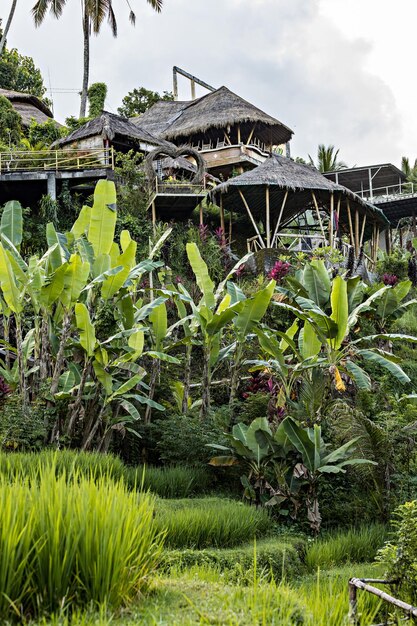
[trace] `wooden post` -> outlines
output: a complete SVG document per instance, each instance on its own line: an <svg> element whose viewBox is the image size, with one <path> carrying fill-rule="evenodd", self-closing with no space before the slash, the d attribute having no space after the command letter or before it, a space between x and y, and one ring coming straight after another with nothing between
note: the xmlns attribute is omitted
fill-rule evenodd
<svg viewBox="0 0 417 626"><path fill-rule="evenodd" d="M232 210L230 210L229 217L229 244L231 244L232 238L232 222L233 214Z"/></svg>
<svg viewBox="0 0 417 626"><path fill-rule="evenodd" d="M332 249L334 246L334 195L335 194L331 193L330 200L330 221L329 225L330 245Z"/></svg>
<svg viewBox="0 0 417 626"><path fill-rule="evenodd" d="M239 188L239 193L243 203L249 216L256 233L257 233L258 238L261 246L261 248L265 248L265 244L260 233L257 225L252 214L245 198L243 194Z"/></svg>
<svg viewBox="0 0 417 626"><path fill-rule="evenodd" d="M241 131L240 124L238 124L237 129L237 136L238 144L241 144Z"/></svg>
<svg viewBox="0 0 417 626"><path fill-rule="evenodd" d="M200 225L201 227L204 223L203 208L202 203L200 203L199 208L199 215Z"/></svg>
<svg viewBox="0 0 417 626"><path fill-rule="evenodd" d="M316 211L318 219L320 226L321 231L324 238L324 240L326 240L326 236L321 217L316 197L314 192L312 190L312 196Z"/></svg>
<svg viewBox="0 0 417 626"><path fill-rule="evenodd" d="M285 193L281 207L280 213L278 218L274 232L273 239L272 237L271 247L274 247L275 241L276 241L279 228L284 210L286 203L288 195L288 189Z"/></svg>
<svg viewBox="0 0 417 626"><path fill-rule="evenodd" d="M195 80L191 80L191 99L194 100L196 99Z"/></svg>
<svg viewBox="0 0 417 626"><path fill-rule="evenodd" d="M271 248L271 242L270 221L270 192L269 185L267 185L266 188L266 234L267 248Z"/></svg>
<svg viewBox="0 0 417 626"><path fill-rule="evenodd" d="M353 626L357 626L358 622L357 617L357 590L356 586L349 581L349 621Z"/></svg>

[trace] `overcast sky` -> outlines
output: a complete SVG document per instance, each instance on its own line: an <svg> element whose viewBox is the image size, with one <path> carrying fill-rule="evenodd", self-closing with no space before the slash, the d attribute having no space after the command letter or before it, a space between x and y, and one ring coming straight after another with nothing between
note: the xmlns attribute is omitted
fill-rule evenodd
<svg viewBox="0 0 417 626"><path fill-rule="evenodd" d="M319 143L333 144L340 149L340 157L350 165L389 162L399 164L402 154L417 158L417 126L415 77L417 5L415 0L263 0L165 0L162 14L155 14L145 0L129 0L137 13L137 27L130 26L125 0L112 0L119 26L119 36L114 40L106 23L100 35L92 39L90 82L103 81L108 85L107 109L115 112L128 91L141 85L157 91L172 90L172 65L178 65L216 87L225 85L295 130L292 146L292 156L314 154ZM70 0L59 22L50 15L39 29L34 28L29 9L36 0L18 0L18 6L8 39L8 47L18 47L20 52L32 56L44 75L46 85L52 87L55 117L62 122L67 115L78 115L79 98L75 92L62 94L56 90L80 88L82 73L82 41L80 0ZM180 97L187 100L190 96L188 81L180 78ZM6 18L11 0L0 0L0 17Z"/></svg>

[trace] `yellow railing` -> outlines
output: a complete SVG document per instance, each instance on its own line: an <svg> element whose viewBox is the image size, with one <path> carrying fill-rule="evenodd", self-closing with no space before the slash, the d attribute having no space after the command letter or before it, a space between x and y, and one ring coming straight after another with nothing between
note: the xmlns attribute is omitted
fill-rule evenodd
<svg viewBox="0 0 417 626"><path fill-rule="evenodd" d="M195 194L197 195L205 192L205 181L201 182L203 183L196 184L189 182L182 182L174 180L161 182L156 177L155 182L155 193L158 194L175 195L190 194Z"/></svg>
<svg viewBox="0 0 417 626"><path fill-rule="evenodd" d="M66 170L81 170L103 168L114 169L114 152L113 147L106 149L97 149L81 150L77 149L59 150L27 151L20 151L0 152L0 174L15 172L57 171Z"/></svg>

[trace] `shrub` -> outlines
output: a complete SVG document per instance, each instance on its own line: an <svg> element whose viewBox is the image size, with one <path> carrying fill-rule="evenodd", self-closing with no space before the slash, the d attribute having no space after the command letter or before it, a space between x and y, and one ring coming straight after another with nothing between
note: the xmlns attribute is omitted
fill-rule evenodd
<svg viewBox="0 0 417 626"><path fill-rule="evenodd" d="M76 475L77 480L68 483L64 475L57 478L54 467L41 472L38 483L21 482L7 483L3 478L0 482L0 613L3 617L14 612L18 606L26 614L57 610L69 602L74 606L84 606L92 602L117 607L125 603L141 590L156 566L162 547L162 540L153 521L154 501L151 495L128 493L123 483L114 484L101 477L96 483L92 478Z"/></svg>
<svg viewBox="0 0 417 626"><path fill-rule="evenodd" d="M161 567L166 570L175 569L181 571L196 566L206 566L216 568L224 575L226 582L240 583L253 581L255 573L254 566L256 555L256 575L260 578L279 580L292 578L301 574L304 568L295 546L280 540L268 539L234 548L228 549L210 549L198 550L188 549L165 551L161 563Z"/></svg>
<svg viewBox="0 0 417 626"><path fill-rule="evenodd" d="M353 529L346 531L338 531L330 533L328 535L316 540L308 546L305 556L305 561L309 570L314 571L318 568L327 568L349 563L353 563L368 562L374 559L379 548L383 545L387 531L385 526L379 524L375 524L357 529Z"/></svg>
<svg viewBox="0 0 417 626"><path fill-rule="evenodd" d="M417 597L417 500L401 505L395 512L393 522L394 531L392 539L379 551L378 560L384 564L386 568L386 578L389 580L397 580L396 589L401 595L401 599L415 604Z"/></svg>
<svg viewBox="0 0 417 626"><path fill-rule="evenodd" d="M156 522L159 528L167 531L166 544L173 548L204 548L213 546L225 548L235 546L271 532L272 522L267 511L248 506L242 503L220 498L203 498L201 499L187 500L159 501L156 507Z"/></svg>
<svg viewBox="0 0 417 626"><path fill-rule="evenodd" d="M155 422L155 431L158 431L159 436L159 440L157 444L161 460L168 464L195 465L202 465L206 466L208 462L213 455L211 449L205 446L206 444L221 443L225 441L223 430L212 417L207 418L203 423L198 416L188 415L175 415Z"/></svg>
<svg viewBox="0 0 417 626"><path fill-rule="evenodd" d="M0 420L0 450L39 450L44 444L46 433L46 427L44 422L43 411L41 407L36 405L31 406L23 410L20 396L17 394L12 394L1 403Z"/></svg>

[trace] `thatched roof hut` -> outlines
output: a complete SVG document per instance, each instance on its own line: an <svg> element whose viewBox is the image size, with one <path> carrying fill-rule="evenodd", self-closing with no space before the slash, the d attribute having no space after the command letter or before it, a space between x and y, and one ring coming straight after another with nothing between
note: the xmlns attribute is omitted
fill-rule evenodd
<svg viewBox="0 0 417 626"><path fill-rule="evenodd" d="M223 86L216 90L190 102L166 101L157 103L141 116L130 120L134 123L146 128L157 136L173 142L178 145L185 144L196 145L209 142L224 141L225 133L232 143L246 143L249 138L254 137L267 146L279 145L287 143L293 135L293 131L276 119L269 115Z"/></svg>
<svg viewBox="0 0 417 626"><path fill-rule="evenodd" d="M278 155L273 155L254 169L236 177L232 178L216 187L211 193L211 199L224 208L236 212L247 212L256 230L256 222L262 219L265 223L265 230L274 234L286 227L297 217L310 209L315 214L323 233L324 229L322 215L323 211L332 217L329 221L330 238L332 242L337 230L350 235L351 242L358 249L365 240L376 236L376 231L387 229L388 221L383 212L344 187L326 179L320 172L310 165L302 164ZM268 243L273 246L274 238L267 234Z"/></svg>
<svg viewBox="0 0 417 626"><path fill-rule="evenodd" d="M173 147L166 141L157 138L141 127L132 123L126 118L120 116L106 111L102 111L101 115L91 120L65 137L52 144L56 147L98 147L97 141L106 147L112 145L117 149L122 151L135 148L148 152L159 146Z"/></svg>
<svg viewBox="0 0 417 626"><path fill-rule="evenodd" d="M51 111L43 101L39 98L30 94L4 89L0 89L0 96L6 97L11 103L13 107L20 116L22 125L26 127L30 126L31 120L33 119L41 125L54 117Z"/></svg>

